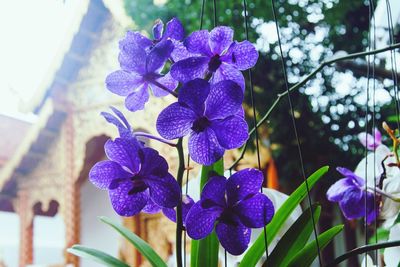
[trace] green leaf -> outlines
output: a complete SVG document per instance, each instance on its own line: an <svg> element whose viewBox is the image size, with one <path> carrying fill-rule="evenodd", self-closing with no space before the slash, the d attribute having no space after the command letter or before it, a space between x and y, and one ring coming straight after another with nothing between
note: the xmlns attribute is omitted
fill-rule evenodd
<svg viewBox="0 0 400 267"><path fill-rule="evenodd" d="M400 223L400 213L399 213L392 226L393 226L398 223Z"/></svg>
<svg viewBox="0 0 400 267"><path fill-rule="evenodd" d="M101 216L100 220L113 228L118 232L132 244L136 247L141 254L142 255L150 262L152 266L161 267L167 267L166 263L165 263L159 255L151 248L149 244L128 229L121 225L112 221L109 218Z"/></svg>
<svg viewBox="0 0 400 267"><path fill-rule="evenodd" d="M269 256L267 261L262 266L277 266L281 267L285 266L289 263L293 256L303 248L307 243L314 229L313 225L313 221L311 215L311 210L309 207L294 223L284 235ZM314 216L315 223L317 223L319 219L321 212L321 206L316 204L312 205L312 209Z"/></svg>
<svg viewBox="0 0 400 267"><path fill-rule="evenodd" d="M213 174L224 175L224 165L222 157L220 160L209 166L207 166L203 165L201 169L201 175L200 186L201 190L202 190L204 186L208 181L209 177L211 177Z"/></svg>
<svg viewBox="0 0 400 267"><path fill-rule="evenodd" d="M370 237L369 242L369 244L376 244L375 240L377 236L377 241L387 241L389 237L389 232L391 232L387 229L381 227L377 229L377 233Z"/></svg>
<svg viewBox="0 0 400 267"><path fill-rule="evenodd" d="M83 258L89 259L106 266L115 267L130 267L127 264L114 257L107 254L99 250L86 247L79 245L75 245L71 248L66 249L70 253Z"/></svg>
<svg viewBox="0 0 400 267"><path fill-rule="evenodd" d="M199 266L198 263L198 252L199 240L192 240L191 243L190 257L190 261L191 267L195 267Z"/></svg>
<svg viewBox="0 0 400 267"><path fill-rule="evenodd" d="M377 238L378 243L381 241L386 241L388 240L390 231L387 229L381 227L377 229L376 235L371 236L368 242L370 244L376 244L377 242L375 242ZM385 249L381 249L379 250L383 255L384 250Z"/></svg>
<svg viewBox="0 0 400 267"><path fill-rule="evenodd" d="M392 115L388 117L387 120L389 122L397 122L398 118L397 115Z"/></svg>
<svg viewBox="0 0 400 267"><path fill-rule="evenodd" d="M210 267L218 266L218 262L219 242L216 235L215 231L214 231L205 238L200 240L193 240L191 246L192 246L191 255L191 267L201 267L205 266ZM202 189L207 182L209 178L214 175L224 175L224 170L223 159L221 159L212 165L208 166L202 166L201 173L200 188Z"/></svg>
<svg viewBox="0 0 400 267"><path fill-rule="evenodd" d="M296 207L307 195L306 184L304 181L289 197L283 204L276 212L273 218L270 223L266 226L267 238L268 242L271 242L284 224L287 219ZM265 252L265 246L264 235L262 232L255 242L246 253L243 258L239 266L242 267L250 267L255 266ZM324 166L312 174L307 180L308 186L310 190L323 175L327 172L329 168L328 166Z"/></svg>
<svg viewBox="0 0 400 267"><path fill-rule="evenodd" d="M314 240L308 244L300 251L295 255L287 266L290 267L309 267L318 255L317 245L315 240ZM321 251L327 246L338 233L342 231L344 225L338 225L331 228L318 236L318 243Z"/></svg>

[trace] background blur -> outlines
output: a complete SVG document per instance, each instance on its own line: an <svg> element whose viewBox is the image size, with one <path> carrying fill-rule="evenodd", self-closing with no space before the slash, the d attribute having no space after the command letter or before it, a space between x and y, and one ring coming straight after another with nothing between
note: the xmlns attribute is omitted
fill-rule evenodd
<svg viewBox="0 0 400 267"><path fill-rule="evenodd" d="M165 22L175 15L182 21L187 33L199 29L202 1L198 0L34 0L0 1L0 31L3 37L0 48L0 266L63 266L68 263L77 266L79 260L65 253L65 248L78 243L106 250L137 266L142 263L141 258L111 231L97 221L97 216L104 215L118 219L155 246L168 259L174 245L173 225L159 215L149 216L143 215L122 219L115 216L109 203L107 193L96 189L87 182L87 174L94 163L104 157L102 145L110 137L114 137L116 133L98 114L112 105L123 108L123 99L113 95L105 89L104 80L107 74L118 68L118 42L128 29L150 33L154 21L159 17ZM337 165L352 169L363 156L364 149L355 136L365 130L365 121L367 82L367 58L360 58L327 67L298 91L291 93L303 154L306 176L323 165L332 165L331 171L312 194L322 204L321 231L343 220L336 206L326 202L325 191L338 177L334 170ZM368 50L368 34L374 37L375 49L389 45L388 14L384 0L374 1L375 32L369 30L368 1L322 0L277 0L279 23L281 27L281 40L286 61L289 85L297 83L326 59L340 55ZM249 37L261 54L253 73L256 97L256 110L261 118L285 86L270 1L248 1ZM260 130L262 149L262 168L274 180L273 186L288 194L302 182L301 171L288 103L285 98ZM376 125L379 129L384 119L391 124L395 121L394 78L400 78L399 72L393 75L389 52L375 56L375 79L371 79L369 111L375 110ZM217 1L218 24L234 27L236 40L245 40L243 8L242 1ZM355 222L347 222L344 234L331 246L324 250L325 260L357 246L357 240L362 240L362 227ZM134 127L154 133L156 114L172 100L168 97L164 99L152 99L147 105L146 111L128 115ZM394 42L399 42L400 4L399 0L389 0L394 29ZM205 1L203 29L213 29L213 1ZM239 168L256 165L255 155L250 150ZM165 148L160 148L174 170L176 157ZM245 115L252 126L252 111ZM250 96L246 94L246 106L250 109ZM82 260L80 266L96 266ZM349 266L356 266L358 259L349 261ZM372 128L372 117L368 116L368 125ZM234 159L238 152L227 155Z"/></svg>

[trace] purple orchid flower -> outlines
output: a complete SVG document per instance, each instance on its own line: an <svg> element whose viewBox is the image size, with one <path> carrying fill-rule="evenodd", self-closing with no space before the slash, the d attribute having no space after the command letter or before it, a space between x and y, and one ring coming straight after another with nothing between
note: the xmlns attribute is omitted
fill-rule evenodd
<svg viewBox="0 0 400 267"><path fill-rule="evenodd" d="M180 197L180 189L178 184L174 178L168 171L168 165L164 158L159 155L157 151L151 148L144 147L134 138L116 138L114 141L108 140L105 145L105 151L109 160L99 162L90 170L89 179L94 185L101 189L105 189L109 190L109 194L113 208L120 216L132 216L142 211L154 213L154 203L161 207L172 208L178 204Z"/></svg>
<svg viewBox="0 0 400 267"><path fill-rule="evenodd" d="M149 94L148 89L150 89L155 97L162 97L172 93L177 86L177 82L168 73L164 75L160 73L174 48L173 43L169 40L164 40L157 43L147 54L146 49L134 43L126 44L122 46L119 58L121 69L109 74L106 79L106 86L111 92L121 96L126 96L125 103L126 108L131 111L135 111L143 109L145 104L149 99Z"/></svg>
<svg viewBox="0 0 400 267"><path fill-rule="evenodd" d="M185 58L190 55L184 46L181 41L183 40L185 34L183 26L179 19L173 18L167 22L164 32L164 24L161 20L157 20L153 27L153 41L138 32L127 31L125 38L120 41L119 44L120 49L123 50L123 47L127 45L129 46L134 44L148 50L152 49L155 45L162 41L166 40L170 40L174 45L174 49L171 53L171 58L174 62Z"/></svg>
<svg viewBox="0 0 400 267"><path fill-rule="evenodd" d="M206 30L195 31L185 39L184 44L189 52L199 55L189 57L174 64L171 68L171 75L177 80L181 82L187 82L196 78L203 78L208 74L212 74L212 83L216 83L223 80L231 80L237 83L244 91L245 85L244 78L241 71L251 68L256 64L258 57L258 53L253 44L248 41L239 42L233 41L233 30L225 26L215 27L210 33Z"/></svg>
<svg viewBox="0 0 400 267"><path fill-rule="evenodd" d="M112 114L108 112L101 112L101 114L107 121L108 122L116 126L118 130L120 137L125 138L129 138L127 139L134 137L133 129L127 120L123 113L114 107L111 106L110 109L112 110L114 114Z"/></svg>
<svg viewBox="0 0 400 267"><path fill-rule="evenodd" d="M194 204L194 200L188 195L182 195L182 214L183 224L185 227L185 220L189 211ZM165 216L171 220L171 221L176 222L176 208L163 208L162 210Z"/></svg>
<svg viewBox="0 0 400 267"><path fill-rule="evenodd" d="M234 174L228 179L222 176L216 176L211 178L204 187L199 201L193 205L186 217L186 227L188 235L194 239L201 239L210 234L213 230L215 225L216 234L222 246L230 253L234 255L240 255L245 251L249 244L251 232L251 228L259 228L264 226L269 223L274 214L274 208L270 198L259 192L263 181L263 175L259 170L253 169L244 169Z"/></svg>
<svg viewBox="0 0 400 267"><path fill-rule="evenodd" d="M142 132L135 132L132 127L127 120L122 112L115 108L111 106L110 109L115 113L113 114L106 112L101 112L101 115L110 123L116 126L119 132L119 136L123 138L128 138L126 139L134 138L136 143L137 142L144 147L144 142L138 139L139 137L143 138L152 139L171 146L175 146L175 144L171 143L170 142L166 140L148 133Z"/></svg>
<svg viewBox="0 0 400 267"><path fill-rule="evenodd" d="M382 144L382 138L381 134L378 129L375 128L374 131L374 136L365 132L363 133L358 134L358 138L361 143L365 148L366 146L368 150L375 150L378 146Z"/></svg>
<svg viewBox="0 0 400 267"><path fill-rule="evenodd" d="M208 165L213 163L223 156L225 150L240 147L248 138L248 127L246 121L244 120L241 106L243 99L243 92L237 84L229 80L222 81L216 84L210 85L207 81L200 79L196 79L183 85L179 92L178 102L172 104L163 110L159 115L156 126L159 133L164 139L174 139L189 135L189 152L192 159L199 164Z"/></svg>
<svg viewBox="0 0 400 267"><path fill-rule="evenodd" d="M349 170L345 168L339 167L338 166L337 171L346 177L339 180L330 187L326 194L328 200L334 202L338 202L339 206L343 213L346 219L350 220L365 217L365 197L367 202L367 216L366 220L368 224L375 220L377 216L377 212L374 209L374 198L373 193L365 191L365 181Z"/></svg>

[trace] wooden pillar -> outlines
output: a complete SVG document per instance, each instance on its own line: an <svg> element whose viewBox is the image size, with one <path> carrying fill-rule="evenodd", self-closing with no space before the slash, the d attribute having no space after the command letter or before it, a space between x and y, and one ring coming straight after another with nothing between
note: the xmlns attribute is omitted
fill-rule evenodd
<svg viewBox="0 0 400 267"><path fill-rule="evenodd" d="M81 220L80 216L81 208L80 187L75 176L75 166L74 162L75 158L74 151L74 134L75 134L73 122L73 113L72 108L69 108L67 114L68 114L65 131L66 161L66 183L64 195L65 201L65 209L66 241L66 248L67 248L80 243L80 224ZM79 258L69 253L66 253L65 258L67 264L73 264L73 266L78 267L79 265Z"/></svg>
<svg viewBox="0 0 400 267"><path fill-rule="evenodd" d="M80 188L75 184L69 183L66 187L66 195L65 210L66 214L65 218L66 224L66 249L76 244L80 244ZM80 266L79 265L79 258L67 252L66 257L66 263L72 264L76 267Z"/></svg>
<svg viewBox="0 0 400 267"><path fill-rule="evenodd" d="M29 195L27 190L21 190L18 195L18 210L20 221L20 237L19 260L19 267L25 267L26 265L33 264L33 213L32 208L29 204Z"/></svg>

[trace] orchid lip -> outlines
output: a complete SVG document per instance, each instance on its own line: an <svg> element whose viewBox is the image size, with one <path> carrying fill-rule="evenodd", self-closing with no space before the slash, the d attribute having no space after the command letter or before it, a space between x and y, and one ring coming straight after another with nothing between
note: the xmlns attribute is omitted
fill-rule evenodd
<svg viewBox="0 0 400 267"><path fill-rule="evenodd" d="M202 132L207 128L209 127L211 123L208 119L207 117L203 116L194 121L194 122L191 129L197 133Z"/></svg>
<svg viewBox="0 0 400 267"><path fill-rule="evenodd" d="M208 68L210 72L214 72L219 68L222 63L221 58L220 60L220 55L217 54L212 57L211 58L208 64Z"/></svg>

